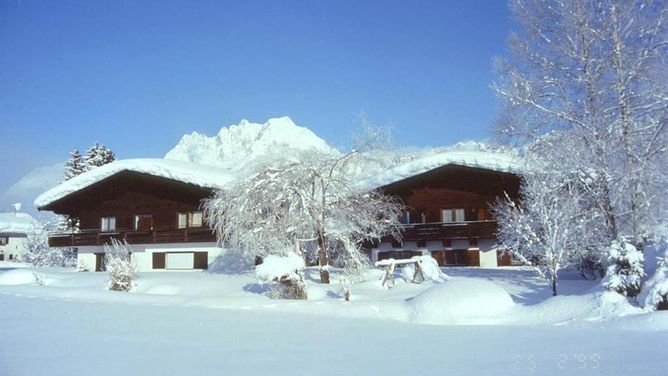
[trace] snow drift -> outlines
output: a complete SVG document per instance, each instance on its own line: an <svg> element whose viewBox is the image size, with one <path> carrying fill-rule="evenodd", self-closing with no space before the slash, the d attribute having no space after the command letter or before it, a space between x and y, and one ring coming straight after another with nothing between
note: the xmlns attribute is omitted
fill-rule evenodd
<svg viewBox="0 0 668 376"><path fill-rule="evenodd" d="M494 283L486 280L474 278L455 278L424 291L408 301L414 311L413 321L417 323L440 325L478 325L493 324L503 321L498 317L515 306L512 298L505 290Z"/></svg>

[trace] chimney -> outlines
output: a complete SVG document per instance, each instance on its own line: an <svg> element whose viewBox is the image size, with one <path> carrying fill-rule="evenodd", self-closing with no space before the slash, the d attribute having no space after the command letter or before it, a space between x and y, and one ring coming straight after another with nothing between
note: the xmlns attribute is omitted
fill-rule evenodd
<svg viewBox="0 0 668 376"><path fill-rule="evenodd" d="M14 215L17 215L20 211L22 207L22 204L17 202L17 203L12 204L12 206L14 210Z"/></svg>

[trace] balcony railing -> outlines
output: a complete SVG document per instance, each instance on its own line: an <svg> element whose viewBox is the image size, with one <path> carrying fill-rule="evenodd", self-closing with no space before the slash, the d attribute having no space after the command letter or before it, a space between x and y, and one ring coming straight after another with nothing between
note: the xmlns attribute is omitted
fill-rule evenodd
<svg viewBox="0 0 668 376"><path fill-rule="evenodd" d="M166 227L162 228L156 228L149 230L121 229L117 229L113 231L102 231L98 229L90 229L84 230L74 233L55 233L49 234L49 247L69 247L102 245L110 243L111 239L115 239L120 241L124 240L131 244L175 243L198 242L215 242L216 238L211 229L206 227L194 228L187 228Z"/></svg>
<svg viewBox="0 0 668 376"><path fill-rule="evenodd" d="M462 239L467 238L471 239L486 238L494 238L498 223L494 220L486 220L484 221L475 221L448 223L437 222L431 223L419 223L405 224L402 233L402 238L404 241L425 240Z"/></svg>

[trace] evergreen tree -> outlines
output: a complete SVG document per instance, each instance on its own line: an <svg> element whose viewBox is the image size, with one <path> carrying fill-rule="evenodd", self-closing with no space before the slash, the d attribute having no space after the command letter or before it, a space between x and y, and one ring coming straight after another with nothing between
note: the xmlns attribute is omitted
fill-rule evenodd
<svg viewBox="0 0 668 376"><path fill-rule="evenodd" d="M640 292L642 279L645 275L643 266L644 258L643 253L638 250L624 238L618 241L613 241L608 250L608 261L610 265L607 270L606 276L603 282L604 287L628 297L636 297Z"/></svg>
<svg viewBox="0 0 668 376"><path fill-rule="evenodd" d="M88 149L83 159L87 170L107 164L112 162L116 159L114 153L109 148L102 144L96 143Z"/></svg>
<svg viewBox="0 0 668 376"><path fill-rule="evenodd" d="M78 149L76 147L70 154L70 158L65 162L65 166L64 170L65 180L68 180L75 176L76 176L86 171L87 169L83 159Z"/></svg>

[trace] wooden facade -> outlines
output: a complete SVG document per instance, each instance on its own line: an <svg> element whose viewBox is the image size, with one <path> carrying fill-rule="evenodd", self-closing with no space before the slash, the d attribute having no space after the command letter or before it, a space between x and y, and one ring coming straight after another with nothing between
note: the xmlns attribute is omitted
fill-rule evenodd
<svg viewBox="0 0 668 376"><path fill-rule="evenodd" d="M215 237L211 230L205 226L191 227L179 225L179 213L190 213L199 211L201 200L212 195L213 190L173 180L129 171L125 171L110 177L52 203L42 209L51 210L58 214L66 215L79 220L80 231L75 233L50 234L49 245L55 247L68 246L72 247L102 245L109 243L110 239L126 240L130 244L208 242L215 242ZM105 224L102 218L113 218L113 227L110 220Z"/></svg>
<svg viewBox="0 0 668 376"><path fill-rule="evenodd" d="M213 189L133 171L122 171L53 202L41 208L79 220L80 231L49 234L49 245L53 247L85 247L91 258L95 253L95 270L103 269L103 245L110 243L111 239L124 240L133 245L150 245L150 252L145 253L145 265L151 269L165 269L170 260L184 260L184 253L189 253L193 269L206 268L207 253L190 245L197 243L215 245L215 235L201 220L200 207L202 200L212 195ZM517 198L521 178L514 174L450 164L380 187L384 193L400 198L406 206L405 223L401 239L388 238L381 241L390 245L376 254L378 260L386 258L407 258L424 253L425 249L443 266L481 266L488 263L489 253L482 259L480 244L495 243L496 222L488 208L499 197L507 194L512 198ZM496 265L508 265L511 261L506 255L492 256ZM367 244L370 256L379 244Z"/></svg>
<svg viewBox="0 0 668 376"><path fill-rule="evenodd" d="M433 246L429 253L443 266L480 266L480 252L478 242L484 240L495 241L497 224L490 210L490 205L506 194L515 200L519 195L520 177L514 174L451 164L386 185L380 189L385 193L400 198L407 208L403 217L404 227L400 241L392 238L382 239L395 249L378 252L378 259L389 258L407 258L415 254L417 250L426 246L428 241ZM507 256L497 255L497 265L509 265L510 261ZM432 244L439 244L435 249Z"/></svg>

